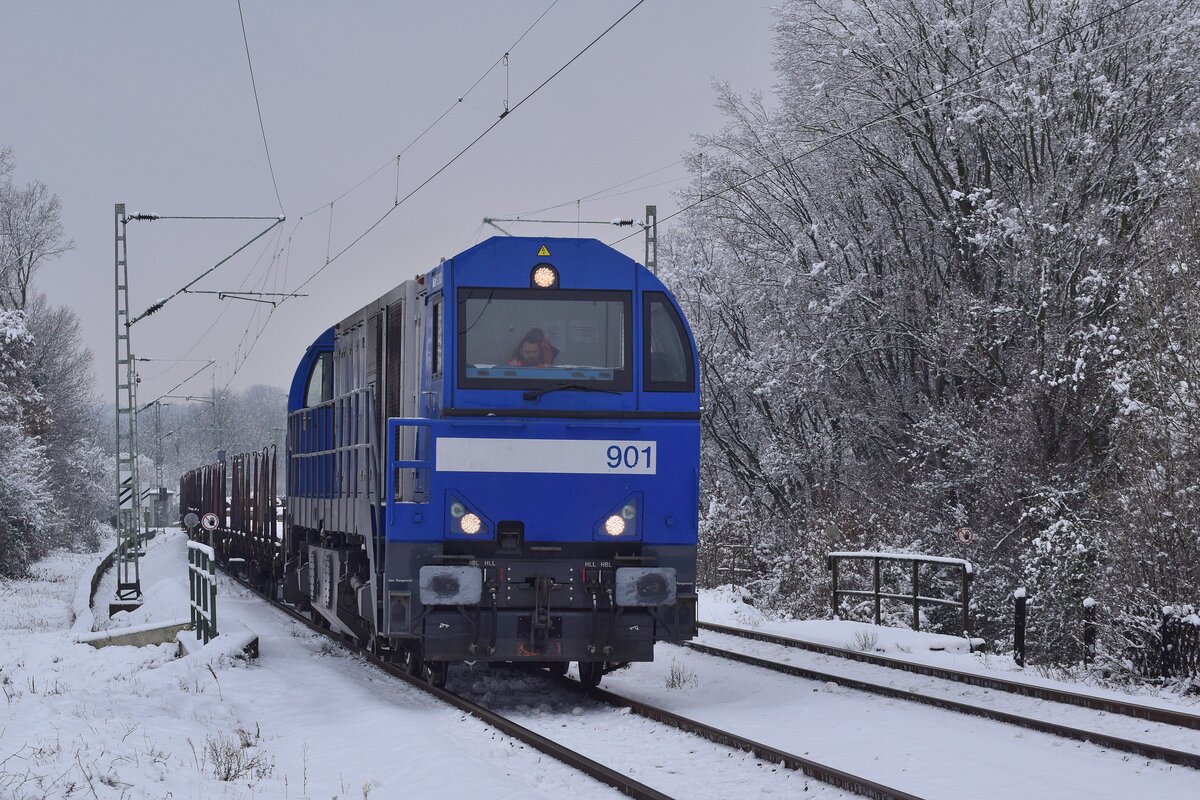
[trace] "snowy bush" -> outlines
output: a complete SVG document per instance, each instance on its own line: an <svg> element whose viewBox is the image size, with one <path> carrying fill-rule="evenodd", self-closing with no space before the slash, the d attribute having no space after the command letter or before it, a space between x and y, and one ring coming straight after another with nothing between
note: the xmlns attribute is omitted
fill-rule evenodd
<svg viewBox="0 0 1200 800"><path fill-rule="evenodd" d="M661 249L665 275L695 324L704 392L701 580L716 580L723 543L750 544L752 576L740 581L773 609L825 614L829 587L822 555L832 549L879 548L969 557L979 563L973 605L979 633L992 640L1011 638L1011 591L1023 584L1032 592L1029 646L1034 657L1069 662L1080 660L1080 601L1093 596L1103 608L1143 608L1194 595L1200 583L1200 450L1197 252L1200 222L1187 199L1196 188L1200 45L1197 9L1182 0L1148 0L1091 24L1111 7L1046 0L976 4L915 0L789 0L779 9L776 33L778 88L773 102L718 89L728 125L690 154L692 211ZM969 549L954 543L954 531L966 525L977 535Z"/></svg>
<svg viewBox="0 0 1200 800"><path fill-rule="evenodd" d="M865 630L859 630L854 633L851 641L847 643L846 648L867 653L875 652L878 644L878 634L873 631Z"/></svg>
<svg viewBox="0 0 1200 800"><path fill-rule="evenodd" d="M699 678L687 665L680 662L676 659L672 659L671 666L665 684L666 689L679 689L692 688L699 685Z"/></svg>
<svg viewBox="0 0 1200 800"><path fill-rule="evenodd" d="M236 728L234 737L222 732L205 738L204 754L215 777L219 780L229 782L243 779L260 780L269 776L274 771L274 764L267 754L257 748L261 737L259 730L252 733L242 728Z"/></svg>

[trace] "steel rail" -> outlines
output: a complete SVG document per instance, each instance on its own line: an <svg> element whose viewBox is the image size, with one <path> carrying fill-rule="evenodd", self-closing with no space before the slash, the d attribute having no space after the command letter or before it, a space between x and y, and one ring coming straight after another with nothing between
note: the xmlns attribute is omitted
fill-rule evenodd
<svg viewBox="0 0 1200 800"><path fill-rule="evenodd" d="M1114 698L1109 698L986 675L925 664L837 647L800 639L706 622L698 622L698 627L703 630L774 644L905 671L912 673L1030 697L1188 728L1200 730L1200 716L1182 711L1156 707Z"/></svg>
<svg viewBox="0 0 1200 800"><path fill-rule="evenodd" d="M615 789L625 795L640 800L674 800L671 796L587 757L460 696L436 687L377 656L365 648L349 642L331 631L321 627L296 610L264 594L255 587L221 567L222 573L275 608L314 631L331 639L391 676L399 678L532 748Z"/></svg>
<svg viewBox="0 0 1200 800"><path fill-rule="evenodd" d="M566 678L559 678L559 683L568 684L592 698L614 707L627 708L638 715L698 736L711 742L748 753L769 762L780 764L789 769L800 772L817 780L874 800L923 800L919 796L876 782L807 758L714 727L656 706L599 688L583 689L576 682Z"/></svg>
<svg viewBox="0 0 1200 800"><path fill-rule="evenodd" d="M772 661L741 653L689 641L685 646L700 653L810 680L836 683L841 686L882 696L928 705L943 709L1005 723L1065 738L1084 742L1196 769L1200 769L1200 754L1142 742L993 709L949 699L936 697L845 676Z"/></svg>

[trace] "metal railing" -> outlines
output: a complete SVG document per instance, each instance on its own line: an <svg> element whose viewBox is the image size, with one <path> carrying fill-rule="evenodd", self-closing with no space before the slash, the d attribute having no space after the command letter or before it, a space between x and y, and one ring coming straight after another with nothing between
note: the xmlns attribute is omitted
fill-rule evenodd
<svg viewBox="0 0 1200 800"><path fill-rule="evenodd" d="M285 469L290 518L294 524L351 534L368 523L358 515L377 501L380 492L376 440L378 436L373 389L362 388L353 390L323 403L291 412L288 417L288 442Z"/></svg>
<svg viewBox="0 0 1200 800"><path fill-rule="evenodd" d="M207 545L188 540L189 597L190 617L197 640L202 640L205 645L218 635L216 606L217 588L215 579L216 559L213 549Z"/></svg>
<svg viewBox="0 0 1200 800"><path fill-rule="evenodd" d="M425 498L429 489L429 473L434 467L434 444L436 437L430 433L424 445L430 456L423 459L416 456L420 449L417 437L413 436L406 439L405 434L410 431L414 433L422 429L431 430L437 426L437 420L422 418L390 418L387 422L387 463L386 500L389 505L399 501L412 501ZM412 470L410 497L405 497L402 470ZM413 458L404 458L410 454Z"/></svg>
<svg viewBox="0 0 1200 800"><path fill-rule="evenodd" d="M839 597L868 597L873 599L874 623L878 626L881 622L881 600L886 599L900 600L912 604L912 630L919 630L921 605L941 605L961 608L961 624L964 635L969 639L971 635L970 604L969 590L974 574L974 566L964 559L919 555L896 554L861 551L857 552L836 552L828 554L827 565L832 574L832 608L835 618L839 615ZM941 597L925 596L920 593L920 568L922 564L931 565L934 570L953 568L960 570L961 597L957 600ZM839 588L840 573L839 566L840 561L870 561L872 566L872 586L870 590ZM911 592L907 593L889 592L881 590L881 564L886 562L908 563L910 567Z"/></svg>
<svg viewBox="0 0 1200 800"><path fill-rule="evenodd" d="M749 544L740 544L718 543L713 548L714 556L716 560L714 571L720 583L743 584L756 573L753 567L756 557L756 548Z"/></svg>

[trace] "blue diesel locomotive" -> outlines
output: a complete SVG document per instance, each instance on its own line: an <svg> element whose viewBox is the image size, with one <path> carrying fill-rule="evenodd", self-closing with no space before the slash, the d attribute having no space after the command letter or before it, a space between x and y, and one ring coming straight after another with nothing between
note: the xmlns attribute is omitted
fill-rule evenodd
<svg viewBox="0 0 1200 800"><path fill-rule="evenodd" d="M443 686L451 661L533 662L560 674L575 660L582 683L594 685L615 665L652 659L655 641L683 641L695 635L699 459L699 397L694 340L674 298L649 270L594 239L495 237L467 250L368 304L317 338L299 364L289 394L284 599L312 610L314 619Z"/></svg>

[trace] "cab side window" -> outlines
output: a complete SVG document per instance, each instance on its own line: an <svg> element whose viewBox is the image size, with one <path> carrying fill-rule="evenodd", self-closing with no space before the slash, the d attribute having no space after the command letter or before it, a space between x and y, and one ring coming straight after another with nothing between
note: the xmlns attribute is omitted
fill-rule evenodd
<svg viewBox="0 0 1200 800"><path fill-rule="evenodd" d="M333 395L332 354L327 352L319 355L312 367L306 389L305 400L305 407L312 407L331 400Z"/></svg>
<svg viewBox="0 0 1200 800"><path fill-rule="evenodd" d="M646 292L643 297L643 383L646 391L661 391L692 392L695 385L694 362L684 326L674 306L663 292Z"/></svg>

